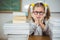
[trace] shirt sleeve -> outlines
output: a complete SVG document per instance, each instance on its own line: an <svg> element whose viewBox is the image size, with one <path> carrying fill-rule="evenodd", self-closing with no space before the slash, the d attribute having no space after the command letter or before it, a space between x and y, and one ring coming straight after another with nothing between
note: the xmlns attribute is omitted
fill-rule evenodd
<svg viewBox="0 0 60 40"><path fill-rule="evenodd" d="M46 24L44 30L43 31L46 35L50 35L51 31L49 24L50 24L49 21L46 21L45 24Z"/></svg>
<svg viewBox="0 0 60 40"><path fill-rule="evenodd" d="M30 28L29 26L30 33L29 31L30 35L35 31L37 27L36 24L30 21L29 24Z"/></svg>
<svg viewBox="0 0 60 40"><path fill-rule="evenodd" d="M42 35L42 30L39 26L32 22L30 22L30 36L33 32L34 34L35 35Z"/></svg>

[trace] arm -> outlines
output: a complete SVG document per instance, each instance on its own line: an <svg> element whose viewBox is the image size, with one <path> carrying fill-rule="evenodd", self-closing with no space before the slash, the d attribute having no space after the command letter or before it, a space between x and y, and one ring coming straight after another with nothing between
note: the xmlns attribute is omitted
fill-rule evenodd
<svg viewBox="0 0 60 40"><path fill-rule="evenodd" d="M49 21L47 21L45 26L44 24L40 22L40 26L45 34L48 35L50 35L51 32L49 26Z"/></svg>

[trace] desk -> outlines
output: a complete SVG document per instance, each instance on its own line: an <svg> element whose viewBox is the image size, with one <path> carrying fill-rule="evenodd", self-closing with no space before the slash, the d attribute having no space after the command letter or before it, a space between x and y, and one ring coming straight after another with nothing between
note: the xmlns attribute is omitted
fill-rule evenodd
<svg viewBox="0 0 60 40"><path fill-rule="evenodd" d="M29 40L50 40L50 37L48 36L29 36Z"/></svg>

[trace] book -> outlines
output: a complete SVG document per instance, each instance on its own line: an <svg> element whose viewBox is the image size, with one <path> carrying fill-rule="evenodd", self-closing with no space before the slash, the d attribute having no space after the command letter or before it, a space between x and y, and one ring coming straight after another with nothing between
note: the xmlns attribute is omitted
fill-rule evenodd
<svg viewBox="0 0 60 40"><path fill-rule="evenodd" d="M27 13L23 12L13 12L13 23L25 23L27 20L26 15L27 17Z"/></svg>
<svg viewBox="0 0 60 40"><path fill-rule="evenodd" d="M26 12L13 12L13 16L28 16L28 13Z"/></svg>
<svg viewBox="0 0 60 40"><path fill-rule="evenodd" d="M29 23L16 23L18 24L12 23L5 23L3 27L4 31L4 34L27 34L28 36L29 32Z"/></svg>
<svg viewBox="0 0 60 40"><path fill-rule="evenodd" d="M26 23L28 21L24 20L13 20L13 23Z"/></svg>
<svg viewBox="0 0 60 40"><path fill-rule="evenodd" d="M8 40L28 40L29 36L25 34L24 35L20 35L16 34L18 35L8 35Z"/></svg>
<svg viewBox="0 0 60 40"><path fill-rule="evenodd" d="M27 21L26 16L15 16L14 15L13 20L19 21L17 20L25 20L26 22L26 19Z"/></svg>

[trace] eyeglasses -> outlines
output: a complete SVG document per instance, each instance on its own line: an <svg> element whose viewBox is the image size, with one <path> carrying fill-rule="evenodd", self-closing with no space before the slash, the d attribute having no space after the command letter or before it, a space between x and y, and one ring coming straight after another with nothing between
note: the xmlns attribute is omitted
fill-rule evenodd
<svg viewBox="0 0 60 40"><path fill-rule="evenodd" d="M34 11L32 12L36 15L38 15L39 12L39 15L42 15L46 12L42 12Z"/></svg>

